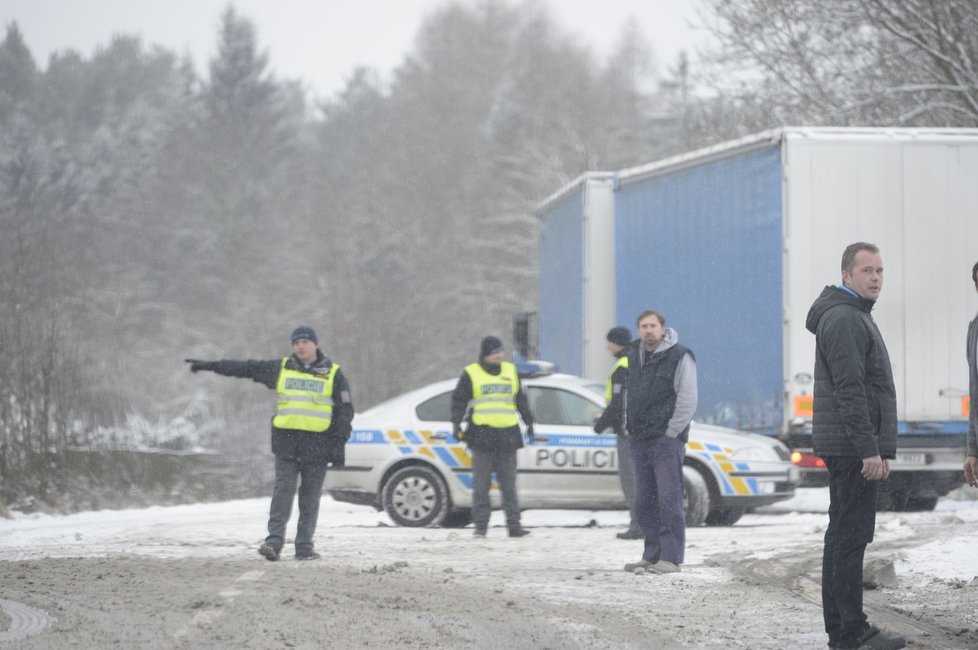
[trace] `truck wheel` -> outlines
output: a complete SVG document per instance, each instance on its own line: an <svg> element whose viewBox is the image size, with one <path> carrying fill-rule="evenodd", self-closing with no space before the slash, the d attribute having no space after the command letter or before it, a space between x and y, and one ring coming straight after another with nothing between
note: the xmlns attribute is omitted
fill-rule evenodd
<svg viewBox="0 0 978 650"><path fill-rule="evenodd" d="M412 465L401 469L392 474L385 483L382 492L382 505L388 515L397 525L411 527L437 526L445 520L449 509L448 493L444 480L435 470L423 465Z"/></svg>
<svg viewBox="0 0 978 650"><path fill-rule="evenodd" d="M745 510L741 508L730 508L711 512L707 517L705 521L707 526L730 526L736 523L744 514Z"/></svg>
<svg viewBox="0 0 978 650"><path fill-rule="evenodd" d="M877 499L877 511L891 511L900 512L906 510L910 499L911 491L911 485L909 479L904 476L891 476L890 478L882 482L879 488Z"/></svg>
<svg viewBox="0 0 978 650"><path fill-rule="evenodd" d="M472 520L471 510L457 510L448 514L442 522L442 527L447 528L462 528L468 525Z"/></svg>
<svg viewBox="0 0 978 650"><path fill-rule="evenodd" d="M685 512L686 527L698 527L704 525L709 512L709 492L705 481L702 475L692 467L684 466L683 471L684 504Z"/></svg>
<svg viewBox="0 0 978 650"><path fill-rule="evenodd" d="M936 496L924 496L912 495L907 501L905 509L907 511L932 511L936 506L938 499Z"/></svg>

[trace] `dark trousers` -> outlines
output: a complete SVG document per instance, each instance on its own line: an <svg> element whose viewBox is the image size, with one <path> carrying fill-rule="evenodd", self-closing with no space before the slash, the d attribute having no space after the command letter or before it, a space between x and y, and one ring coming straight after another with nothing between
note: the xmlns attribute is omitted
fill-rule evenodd
<svg viewBox="0 0 978 650"><path fill-rule="evenodd" d="M641 439L629 437L635 474L635 489L634 508L637 521L645 536L643 559L653 563L663 560L678 564L683 563L685 544L685 515L683 505L683 480L682 469L685 452L685 442L676 438L662 437Z"/></svg>
<svg viewBox="0 0 978 650"><path fill-rule="evenodd" d="M266 543L280 550L284 543L286 526L291 514L293 502L298 484L298 497L299 517L295 542L296 551L312 550L314 546L313 539L317 525L321 493L326 471L327 463L323 461L312 462L289 459L275 456L275 480L270 510Z"/></svg>
<svg viewBox="0 0 978 650"><path fill-rule="evenodd" d="M857 639L869 626L863 608L863 563L866 546L873 540L876 516L876 504L879 481L867 481L861 476L862 460L855 457L829 457L824 458L829 474L830 503L829 508L829 523L825 534L822 567L822 596L825 627L830 643L845 645Z"/></svg>
<svg viewBox="0 0 978 650"><path fill-rule="evenodd" d="M520 526L520 514L516 486L517 460L517 449L504 447L471 448L472 458L473 494L472 520L476 529L486 529L491 513L491 503L489 493L493 473L495 472L502 497L502 503L508 528L512 528Z"/></svg>

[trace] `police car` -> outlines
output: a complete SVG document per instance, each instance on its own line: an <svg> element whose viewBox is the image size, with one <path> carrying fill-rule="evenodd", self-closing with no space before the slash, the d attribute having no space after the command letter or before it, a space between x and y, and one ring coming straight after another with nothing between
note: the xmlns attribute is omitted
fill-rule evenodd
<svg viewBox="0 0 978 650"><path fill-rule="evenodd" d="M325 490L337 501L370 505L386 512L397 525L461 527L471 522L472 487L471 458L465 445L453 437L450 419L452 393L457 381L453 379L434 383L383 402L355 417L351 437L346 446L346 466L328 471ZM616 437L613 433L595 434L591 426L604 409L603 384L564 373L522 378L535 422L535 438L518 452L517 488L522 509L625 509L617 468ZM749 509L792 497L799 472L790 462L788 448L773 438L693 422L684 465L687 525L732 525ZM490 494L495 509L502 503L495 484Z"/></svg>

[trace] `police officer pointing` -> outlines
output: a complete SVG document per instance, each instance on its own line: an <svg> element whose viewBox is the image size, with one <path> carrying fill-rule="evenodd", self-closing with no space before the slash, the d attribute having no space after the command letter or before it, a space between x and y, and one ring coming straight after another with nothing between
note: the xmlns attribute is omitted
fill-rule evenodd
<svg viewBox="0 0 978 650"><path fill-rule="evenodd" d="M489 492L493 472L495 472L502 495L502 501L509 537L521 537L530 533L521 526L519 505L516 489L517 449L524 447L519 425L520 415L526 425L528 439L533 439L533 419L525 393L522 389L515 364L503 361L503 343L495 336L487 336L481 341L479 362L467 365L458 381L452 397L452 416L453 431L457 439L466 442L472 454L473 494L472 516L475 528L474 537L485 538L491 511ZM462 423L467 414L468 427L463 430Z"/></svg>
<svg viewBox="0 0 978 650"><path fill-rule="evenodd" d="M278 560L284 543L286 526L291 514L292 504L298 486L299 519L295 541L295 558L299 560L318 559L313 539L317 524L321 492L328 463L343 466L345 444L350 435L354 411L347 381L339 366L321 352L315 331L311 327L299 326L291 334L292 356L266 361L205 361L187 358L191 371L209 370L221 375L251 379L278 392L278 406L272 421L272 451L275 456L275 481L268 523L268 535L258 552L269 561Z"/></svg>

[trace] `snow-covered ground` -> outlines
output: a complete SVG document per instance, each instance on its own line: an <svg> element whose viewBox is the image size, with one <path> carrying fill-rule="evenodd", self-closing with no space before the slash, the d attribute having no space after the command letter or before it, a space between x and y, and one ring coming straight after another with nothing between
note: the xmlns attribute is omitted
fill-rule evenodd
<svg viewBox="0 0 978 650"><path fill-rule="evenodd" d="M72 576L94 565L125 568L137 582L143 573L159 576L196 567L195 588L211 594L203 602L225 599L221 572L208 592L206 575L220 567L273 579L280 570L295 576L297 566L337 581L342 573L354 590L364 581L363 574L398 574L400 594L446 591L445 597L417 596L418 617L436 608L452 622L436 636L447 647L524 647L509 624L493 634L494 643L481 644L473 616L499 622L524 605L545 615L526 632L544 638L557 633L552 648L574 638L577 647L655 647L824 648L816 583L828 498L826 489L799 489L797 497L746 516L733 527L689 529L684 572L673 576L637 577L622 571L623 564L640 558L641 543L614 539L627 522L626 512L534 510L523 513L530 537L506 540L501 513L495 512L487 541L472 540L471 529L412 529L393 526L385 514L323 498L316 541L324 560L312 563L285 562L267 563L254 552L263 535L269 499L74 514L69 516L21 515L0 522L0 606L16 602L51 616L46 628L20 641L30 647L82 647L95 638L125 644L131 637L112 638L112 621L87 614L81 604L60 614L52 604L63 601ZM879 513L877 536L866 559L892 563L898 582L866 595L878 616L896 616L886 622L916 637L914 647L978 648L978 490L963 489L940 501L934 513ZM152 632L148 623L139 642L145 647L196 647L197 643L252 647L289 647L265 629L228 645L209 637L213 628L190 616L181 624ZM96 599L110 593L135 612L152 611L153 599L175 597L147 594L147 587L127 592L126 583L90 581L83 586ZM448 616L460 597L451 590L480 593L492 587L508 593L501 613L490 615L491 605L468 615ZM228 625L238 616L237 630L250 618L241 608L241 589L234 589L239 605L215 607ZM424 647L431 630L427 628L391 639L407 647ZM38 594L16 577L27 566L48 580ZM360 618L354 624L373 630L362 644L347 638L353 647L369 646L389 632ZM76 637L87 625L100 631L97 637ZM389 596L378 592L368 599L372 608ZM385 620L382 606L371 620ZM0 643L5 625L0 617Z"/></svg>

